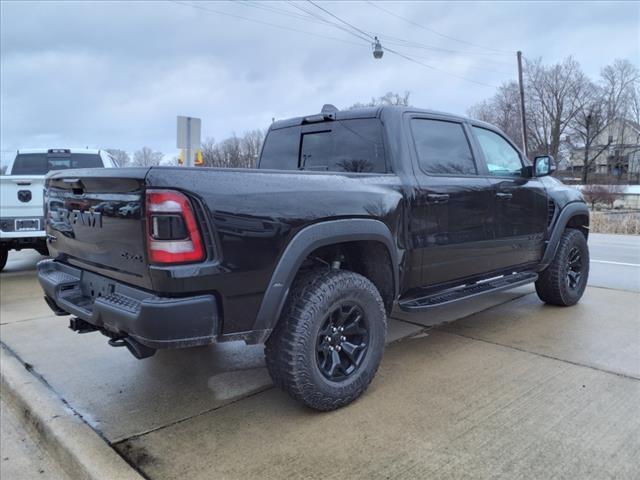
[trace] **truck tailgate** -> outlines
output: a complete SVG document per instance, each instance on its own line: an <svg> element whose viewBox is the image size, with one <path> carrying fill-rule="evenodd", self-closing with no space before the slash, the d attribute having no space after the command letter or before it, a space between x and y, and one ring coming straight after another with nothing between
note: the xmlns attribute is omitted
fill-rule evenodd
<svg viewBox="0 0 640 480"><path fill-rule="evenodd" d="M9 175L0 177L0 216L13 218L24 217L42 217L43 213L43 200L44 176L36 175L13 176Z"/></svg>
<svg viewBox="0 0 640 480"><path fill-rule="evenodd" d="M148 169L129 169L81 170L55 174L48 179L45 201L48 244L51 255L58 260L125 282L147 288L151 288L147 265L144 216L144 180Z"/></svg>

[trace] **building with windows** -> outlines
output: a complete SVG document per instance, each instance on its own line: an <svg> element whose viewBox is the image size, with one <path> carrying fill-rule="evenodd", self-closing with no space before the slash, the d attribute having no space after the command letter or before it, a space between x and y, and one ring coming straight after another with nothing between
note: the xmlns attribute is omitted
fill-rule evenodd
<svg viewBox="0 0 640 480"><path fill-rule="evenodd" d="M640 124L626 119L617 119L594 140L589 151L589 158L592 159L602 151L590 167L590 172L599 176L608 176L623 182L640 182ZM583 172L585 147L572 145L568 162L564 165L564 169L571 171L573 175L579 177Z"/></svg>

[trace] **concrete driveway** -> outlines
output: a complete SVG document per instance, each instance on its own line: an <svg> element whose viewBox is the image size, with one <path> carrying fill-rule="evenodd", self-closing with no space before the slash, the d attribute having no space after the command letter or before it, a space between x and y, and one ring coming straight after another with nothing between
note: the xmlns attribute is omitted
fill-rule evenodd
<svg viewBox="0 0 640 480"><path fill-rule="evenodd" d="M36 256L11 255L7 271L0 278L0 334L3 344L44 379L80 415L116 449L150 478L427 478L492 478L640 478L640 336L639 293L632 281L640 267L592 262L592 282L607 288L589 287L581 304L571 308L552 308L539 302L531 286L478 298L420 315L394 314L390 324L390 341L380 371L367 393L352 406L323 415L300 406L272 386L264 366L261 347L236 343L178 351L165 351L140 362L123 350L109 347L101 334L78 335L65 328L67 318L52 316L42 301L32 269ZM613 236L629 247L632 257L611 257L611 240L593 235L592 259L634 265L640 238ZM628 280L622 285L616 283L621 275Z"/></svg>

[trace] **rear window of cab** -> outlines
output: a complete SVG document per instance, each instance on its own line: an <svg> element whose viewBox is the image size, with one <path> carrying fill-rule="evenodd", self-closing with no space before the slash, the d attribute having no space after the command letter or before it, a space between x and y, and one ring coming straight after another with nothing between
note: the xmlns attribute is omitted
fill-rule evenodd
<svg viewBox="0 0 640 480"><path fill-rule="evenodd" d="M267 135L258 168L265 169L321 171L365 173L387 173L382 126L380 120L375 118L340 120L307 126L295 126L272 130Z"/></svg>
<svg viewBox="0 0 640 480"><path fill-rule="evenodd" d="M11 175L46 175L49 171L69 169L86 168L100 168L104 166L100 155L96 154L75 153L65 154L35 153L18 154L15 158L11 172Z"/></svg>

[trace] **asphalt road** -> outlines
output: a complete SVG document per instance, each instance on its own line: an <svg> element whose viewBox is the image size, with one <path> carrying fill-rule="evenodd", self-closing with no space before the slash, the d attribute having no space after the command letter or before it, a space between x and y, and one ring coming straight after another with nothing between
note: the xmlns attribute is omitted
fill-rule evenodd
<svg viewBox="0 0 640 480"><path fill-rule="evenodd" d="M640 236L600 234L591 234L589 240L590 255L591 259L589 285L640 292Z"/></svg>
<svg viewBox="0 0 640 480"><path fill-rule="evenodd" d="M50 385L67 404L148 478L362 478L640 478L640 415L640 316L640 237L591 235L591 284L580 303L572 308L549 307L538 300L531 285L434 309L426 314L394 314L389 321L389 341L400 340L388 346L379 372L366 395L349 407L325 415L307 410L273 387L265 369L261 346L246 346L239 342L190 349L158 352L155 356L139 362L122 349L110 348L101 334L77 335L66 328L67 317L54 317L44 302L32 269L40 257L33 251L11 252L6 270L0 277L0 339ZM10 438L22 434L7 429Z"/></svg>

